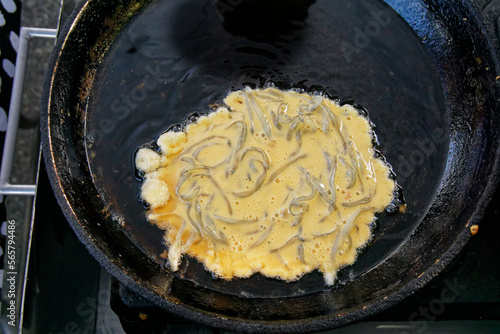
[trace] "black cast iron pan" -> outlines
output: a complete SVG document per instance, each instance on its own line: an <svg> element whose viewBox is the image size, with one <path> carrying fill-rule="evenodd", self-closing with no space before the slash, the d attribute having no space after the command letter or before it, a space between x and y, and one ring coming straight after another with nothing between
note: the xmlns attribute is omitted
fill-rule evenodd
<svg viewBox="0 0 500 334"><path fill-rule="evenodd" d="M467 1L413 0L312 1L264 2L256 0L224 1L195 0L105 1L88 0L76 9L57 42L48 73L42 105L43 154L56 196L71 226L96 259L127 287L151 303L176 314L220 328L239 331L294 332L316 331L342 326L389 307L415 291L441 272L470 238L470 226L478 221L496 185L498 175L499 91L495 80L499 63L473 5ZM193 259L184 259L179 272L170 273L159 255L164 249L161 231L146 222L144 208L138 200L139 183L132 163L135 150L190 115L206 112L209 105L220 101L230 90L250 86L261 87L271 82L286 87L320 87L345 103L355 103L367 108L381 144L380 149L395 170L409 209L404 215L380 215L371 246L365 250L354 265L341 270L337 285L325 288L321 275L314 272L291 284L258 276L228 282L214 279Z"/></svg>

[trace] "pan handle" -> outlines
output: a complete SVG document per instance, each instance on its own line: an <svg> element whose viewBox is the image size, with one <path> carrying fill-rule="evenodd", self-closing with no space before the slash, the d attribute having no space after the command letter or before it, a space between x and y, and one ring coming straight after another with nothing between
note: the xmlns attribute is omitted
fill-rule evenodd
<svg viewBox="0 0 500 334"><path fill-rule="evenodd" d="M36 185L11 184L10 180L16 140L21 108L21 103L29 45L31 38L56 38L57 34L57 29L38 28L26 27L21 27L19 39L19 44L14 78L10 104L9 109L8 121L1 166L0 169L0 197L4 195L10 195L33 196L36 194Z"/></svg>

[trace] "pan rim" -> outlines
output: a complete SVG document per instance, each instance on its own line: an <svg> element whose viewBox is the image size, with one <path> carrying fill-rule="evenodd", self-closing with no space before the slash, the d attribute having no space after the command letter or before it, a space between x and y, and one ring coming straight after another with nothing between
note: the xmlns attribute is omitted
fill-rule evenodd
<svg viewBox="0 0 500 334"><path fill-rule="evenodd" d="M54 151L50 135L50 109L54 77L59 65L59 56L63 49L67 39L74 27L75 22L91 1L83 1L74 10L61 32L50 60L44 86L41 105L42 115L41 119L42 141L42 148L48 175L58 203L68 203L68 205L60 205L66 218L77 235L101 265L127 287L146 296L156 304L167 309L177 315L200 322L208 323L212 326L230 330L253 332L265 330L271 333L282 333L287 332L294 333L325 330L346 325L379 311L394 305L428 283L450 263L460 252L471 237L468 227L479 222L499 181L499 174L492 173L485 179L486 186L474 211L467 225L459 235L453 245L444 253L439 262L432 266L424 273L410 281L393 294L371 304L366 309L355 311L347 315L333 316L322 316L314 318L296 320L292 323L281 321L252 321L222 316L194 308L165 299L155 294L146 287L135 281L115 263L107 257L80 223L72 210L62 186L57 168L54 162ZM492 165L494 170L498 170L500 166L500 156L498 152ZM493 49L491 40L487 39L491 51ZM495 65L498 69L498 59L494 58ZM475 17L476 23L481 22L479 18ZM496 138L497 144L500 139Z"/></svg>

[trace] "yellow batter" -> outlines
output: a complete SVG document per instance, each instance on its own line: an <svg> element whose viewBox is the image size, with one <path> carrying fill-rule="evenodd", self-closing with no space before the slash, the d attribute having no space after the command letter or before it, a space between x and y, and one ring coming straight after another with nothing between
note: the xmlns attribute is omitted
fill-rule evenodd
<svg viewBox="0 0 500 334"><path fill-rule="evenodd" d="M370 121L349 105L340 106L327 98L272 88L257 90L247 89L229 93L224 102L227 105L187 126L183 132L165 132L157 141L160 153L145 147L139 150L136 157L136 167L145 174L141 194L142 199L150 204L148 219L166 231L165 240L169 246L168 257L172 270L177 270L183 254L194 257L204 264L206 268L220 278L247 277L257 272L269 277L292 281L317 268L324 274L326 285L333 285L338 269L354 262L359 248L363 247L371 237L370 223L374 220L375 213L383 211L393 199L395 184L389 177L389 165L374 157Z"/></svg>

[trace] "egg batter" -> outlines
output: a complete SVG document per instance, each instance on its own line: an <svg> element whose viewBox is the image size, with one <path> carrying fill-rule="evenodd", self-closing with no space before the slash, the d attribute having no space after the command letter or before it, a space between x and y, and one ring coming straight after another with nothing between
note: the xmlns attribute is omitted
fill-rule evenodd
<svg viewBox="0 0 500 334"><path fill-rule="evenodd" d="M390 166L376 156L372 143L373 135L370 121L352 106L339 104L321 95L311 95L290 90L282 91L275 88L255 89L246 88L229 94L224 100L225 106L189 124L181 132L167 131L157 139L159 149L141 148L136 155L136 167L145 175L140 197L150 205L147 214L149 221L164 229L170 267L176 272L184 254L194 257L216 276L225 279L248 277L258 272L266 276L292 281L316 269L323 273L327 285L333 285L338 269L354 262L358 252L371 238L370 224L375 220L375 213L383 211L393 200L396 184L390 177Z"/></svg>

